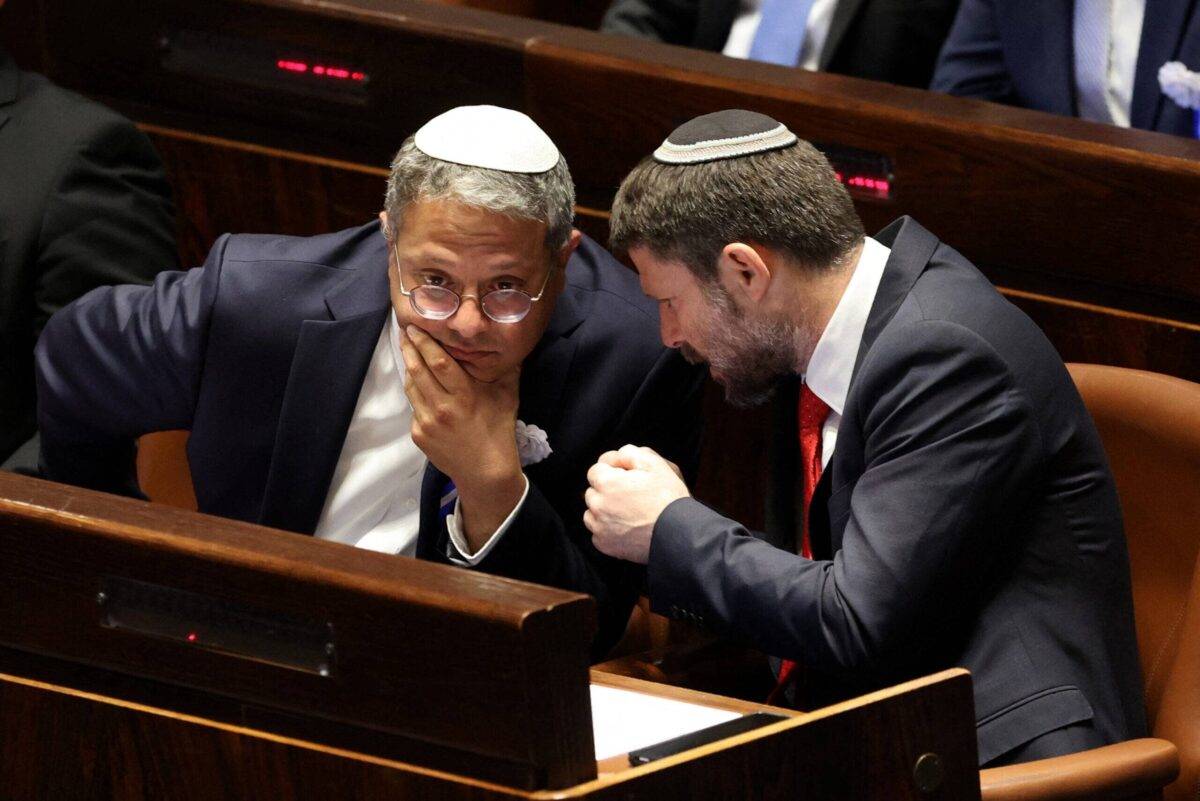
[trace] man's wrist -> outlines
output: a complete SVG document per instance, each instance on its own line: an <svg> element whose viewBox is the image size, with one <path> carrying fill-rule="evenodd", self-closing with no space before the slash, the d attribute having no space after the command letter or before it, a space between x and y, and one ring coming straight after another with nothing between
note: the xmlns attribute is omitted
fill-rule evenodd
<svg viewBox="0 0 1200 801"><path fill-rule="evenodd" d="M514 500L519 499L524 490L524 476L518 465L515 470L507 471L493 475L475 476L465 480L460 484L456 479L455 484L458 489L459 498L471 499L510 498Z"/></svg>
<svg viewBox="0 0 1200 801"><path fill-rule="evenodd" d="M512 458L503 457L497 460L482 458L471 472L463 471L459 476L451 476L461 496L466 495L488 496L498 494L511 493L513 487L517 487L518 497L523 490L524 480L519 458L514 454Z"/></svg>
<svg viewBox="0 0 1200 801"><path fill-rule="evenodd" d="M461 486L457 485L461 527L462 533L473 551L477 550L488 540L521 500L526 488L526 480L518 465L515 471L489 477L473 477L473 481Z"/></svg>

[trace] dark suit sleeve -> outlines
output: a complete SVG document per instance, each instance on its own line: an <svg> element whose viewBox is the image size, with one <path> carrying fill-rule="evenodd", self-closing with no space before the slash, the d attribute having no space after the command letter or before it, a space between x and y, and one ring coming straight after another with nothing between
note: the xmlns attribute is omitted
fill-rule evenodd
<svg viewBox="0 0 1200 801"><path fill-rule="evenodd" d="M148 139L127 120L107 113L102 123L92 130L64 165L47 200L39 237L37 273L35 330L39 333L54 312L97 286L113 284L148 283L160 271L178 268L171 194L159 160Z"/></svg>
<svg viewBox="0 0 1200 801"><path fill-rule="evenodd" d="M601 24L601 31L681 45L690 45L693 41L698 20L699 0L615 0L606 13Z"/></svg>
<svg viewBox="0 0 1200 801"><path fill-rule="evenodd" d="M934 91L999 102L1011 102L1013 90L995 17L994 0L963 0L945 43L939 55L930 88Z"/></svg>
<svg viewBox="0 0 1200 801"><path fill-rule="evenodd" d="M227 235L217 242L203 267L185 272L161 272L150 286L126 285L96 289L52 317L35 350L42 471L49 479L105 491L137 494L134 472L135 438L148 432L190 428L198 393L208 329L216 296Z"/></svg>
<svg viewBox="0 0 1200 801"><path fill-rule="evenodd" d="M506 534L477 566L478 570L590 594L597 600L598 630L593 647L593 659L601 659L622 636L643 581L642 567L605 556L595 549L583 524L585 477L580 475L582 482L568 507L556 510L532 481L526 501ZM652 447L681 466L687 475L694 475L699 452L701 396L703 373L685 362L675 351L664 350L636 393L611 439L614 447L631 442Z"/></svg>
<svg viewBox="0 0 1200 801"><path fill-rule="evenodd" d="M981 591L1005 537L1020 535L996 523L1022 506L1040 471L1041 440L1028 402L1017 393L1004 363L986 343L958 325L921 321L872 349L851 395L865 405L845 418L863 420L863 471L856 483L833 488L829 508L848 493L848 510L841 547L830 561L810 561L749 536L742 527L688 498L671 504L656 523L647 571L654 609L699 620L722 632L746 638L765 651L828 671L872 671L944 627L954 615L964 614Z"/></svg>

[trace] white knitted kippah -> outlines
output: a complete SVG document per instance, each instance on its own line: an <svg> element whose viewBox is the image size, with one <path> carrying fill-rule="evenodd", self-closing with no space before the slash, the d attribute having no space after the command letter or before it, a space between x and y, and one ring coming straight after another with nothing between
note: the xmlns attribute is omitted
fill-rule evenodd
<svg viewBox="0 0 1200 801"><path fill-rule="evenodd" d="M669 164L693 164L737 157L787 147L795 143L798 138L785 125L765 115L753 111L730 109L700 116L676 128L653 154L656 161Z"/></svg>
<svg viewBox="0 0 1200 801"><path fill-rule="evenodd" d="M413 140L417 148L432 158L464 165L517 173L541 173L552 169L559 161L559 151L544 131L526 115L514 110L488 105L456 107L430 120L417 131Z"/></svg>

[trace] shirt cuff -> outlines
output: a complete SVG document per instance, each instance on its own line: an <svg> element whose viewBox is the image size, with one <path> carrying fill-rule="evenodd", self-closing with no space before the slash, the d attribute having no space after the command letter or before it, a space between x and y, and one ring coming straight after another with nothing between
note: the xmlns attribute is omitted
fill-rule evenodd
<svg viewBox="0 0 1200 801"><path fill-rule="evenodd" d="M460 501L456 499L453 512L445 518L449 539L446 550L446 555L453 564L464 566L475 566L486 557L508 529L522 508L527 497L530 485L527 477L522 473L525 484L521 497L513 509L488 540L476 553L470 554L469 546L459 524Z"/></svg>

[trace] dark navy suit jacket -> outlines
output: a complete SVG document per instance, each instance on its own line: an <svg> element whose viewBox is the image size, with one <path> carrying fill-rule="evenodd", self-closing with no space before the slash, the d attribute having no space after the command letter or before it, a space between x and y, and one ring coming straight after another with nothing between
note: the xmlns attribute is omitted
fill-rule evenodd
<svg viewBox="0 0 1200 801"><path fill-rule="evenodd" d="M782 399L768 532L757 536L691 499L679 500L666 509L654 529L648 568L649 595L656 610L700 621L807 667L811 703L827 702L957 665L973 671L980 763L989 762L1042 734L1083 723L1091 746L1144 735L1146 727L1132 611L1128 558L1115 486L1096 430L1058 354L1035 325L1002 297L975 268L911 219L903 218L875 237L892 249L859 349L833 454L816 488L810 520L815 561L796 556L797 489L795 388Z"/></svg>
<svg viewBox="0 0 1200 801"><path fill-rule="evenodd" d="M312 238L250 235L222 236L200 269L162 274L150 287L126 286L96 290L52 317L37 348L42 466L48 478L109 491L137 492L131 477L135 437L156 430L189 429L188 457L200 511L307 534L315 529L369 362L390 308L385 241L376 223ZM659 343L657 309L639 290L636 276L587 238L567 266L567 282L543 337L522 368L519 416L547 431L553 455L525 470L532 487L513 526L477 568L488 572L589 593L597 598L600 626L595 652L600 656L622 633L642 578L636 569L597 553L582 523L587 470L604 450L647 439L683 465L694 466L698 448L700 372ZM430 465L423 484L418 557L445 562L447 534L436 508L443 477Z"/></svg>
<svg viewBox="0 0 1200 801"><path fill-rule="evenodd" d="M1074 89L1072 0L964 0L939 58L930 89L1070 116L1078 113ZM1191 70L1200 70L1200 15L1195 14L1196 0L1147 0L1137 61L1131 108L1131 127L1187 136L1193 135L1192 111L1181 108L1161 93L1157 77L1160 66L1169 61L1183 61Z"/></svg>

